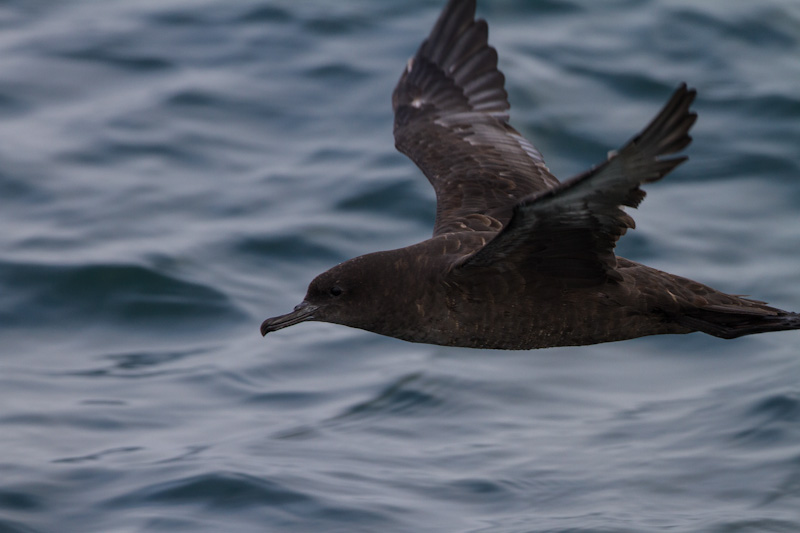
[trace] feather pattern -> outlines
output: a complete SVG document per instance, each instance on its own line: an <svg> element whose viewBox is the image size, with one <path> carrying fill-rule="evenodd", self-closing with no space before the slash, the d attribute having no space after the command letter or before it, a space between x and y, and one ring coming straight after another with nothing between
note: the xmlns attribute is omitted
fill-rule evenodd
<svg viewBox="0 0 800 533"><path fill-rule="evenodd" d="M497 69L497 53L488 43L488 26L484 20L474 20L476 0L451 0L430 33L404 71L393 94L393 106L395 113L394 136L398 150L410 157L421 169L434 187L437 197L437 209L434 235L467 230L478 231L497 231L510 219L515 204L527 195L558 186L558 180L549 172L539 151L508 124L508 103L503 74Z"/></svg>
<svg viewBox="0 0 800 533"><path fill-rule="evenodd" d="M524 199L514 207L512 219L488 244L462 260L459 267L463 269L501 264L524 263L550 278L568 280L574 284L589 285L612 280L620 281L614 249L616 242L627 230L635 226L633 219L623 211L622 206L636 207L646 195L639 185L659 180L687 158L683 156L665 157L684 149L691 141L688 131L696 120L696 114L688 110L697 93L682 84L660 112L644 130L625 144L619 151L611 154L608 160L552 189L538 193Z"/></svg>

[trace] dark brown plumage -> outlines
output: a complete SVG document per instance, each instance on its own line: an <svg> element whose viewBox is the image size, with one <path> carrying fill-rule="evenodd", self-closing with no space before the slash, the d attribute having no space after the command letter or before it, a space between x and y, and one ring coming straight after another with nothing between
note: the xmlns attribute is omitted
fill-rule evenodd
<svg viewBox="0 0 800 533"><path fill-rule="evenodd" d="M266 320L261 327L262 335L309 319L342 324L414 342L481 348L524 349L606 342L657 334L701 332L726 338L770 331L800 329L800 315L770 307L764 303L719 292L707 286L615 256L615 243L635 223L622 206L636 207L646 195L639 185L660 179L687 158L675 155L691 142L688 132L697 117L689 109L696 93L682 84L652 122L606 161L562 184L550 173L538 151L508 124L508 101L495 50L487 44L487 22L474 19L475 0L450 0L430 33L404 71L393 94L395 145L421 168L436 192L437 210L433 238L413 246L361 256L334 267L311 282L305 300L289 314Z"/></svg>

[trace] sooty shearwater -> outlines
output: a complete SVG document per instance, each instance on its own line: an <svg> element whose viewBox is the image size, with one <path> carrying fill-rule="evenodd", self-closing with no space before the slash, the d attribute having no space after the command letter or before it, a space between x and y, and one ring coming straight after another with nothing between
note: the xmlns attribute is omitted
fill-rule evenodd
<svg viewBox="0 0 800 533"><path fill-rule="evenodd" d="M663 272L614 255L615 242L635 223L622 206L636 207L646 195L640 185L658 180L688 158L674 155L688 145L696 115L689 110L696 93L682 84L650 124L601 164L561 183L547 169L540 152L507 123L509 105L495 49L487 44L487 22L475 19L475 0L450 0L427 38L403 71L392 98L396 147L418 165L435 189L437 205L433 238L405 248L368 254L341 263L312 280L304 300L290 313L263 321L262 335L306 321L322 321L354 327L408 341L475 348L524 349L600 343L650 335L701 332L723 338L773 331L800 329L800 314L775 309L762 302L724 293L694 281Z"/></svg>

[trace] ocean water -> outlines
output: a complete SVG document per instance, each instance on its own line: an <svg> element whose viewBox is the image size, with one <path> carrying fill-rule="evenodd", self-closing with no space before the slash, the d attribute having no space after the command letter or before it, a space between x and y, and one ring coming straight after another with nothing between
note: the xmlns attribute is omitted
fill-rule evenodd
<svg viewBox="0 0 800 533"><path fill-rule="evenodd" d="M0 9L0 532L349 532L794 533L800 530L800 332L788 332L724 341L701 335L658 337L587 347L517 352L483 351L412 344L334 325L307 323L260 338L260 321L293 308L314 275L354 255L412 244L430 236L435 204L431 188L416 167L393 149L390 94L402 69L435 20L445 0L302 0L68 0L5 0ZM800 11L796 0L513 0L481 0L478 14L487 18L510 94L512 123L539 147L555 174L563 179L597 162L646 124L681 80L699 89L690 162L656 185L635 215L639 228L620 241L620 255L795 311L800 307Z"/></svg>

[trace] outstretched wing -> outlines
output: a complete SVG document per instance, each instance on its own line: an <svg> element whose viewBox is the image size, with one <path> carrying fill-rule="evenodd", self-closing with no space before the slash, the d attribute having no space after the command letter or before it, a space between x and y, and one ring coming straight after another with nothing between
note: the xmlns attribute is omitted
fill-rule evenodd
<svg viewBox="0 0 800 533"><path fill-rule="evenodd" d="M434 187L438 199L434 235L457 231L499 231L510 218L515 204L530 194L557 186L559 181L550 174L538 150L508 124L508 102L502 73L497 69L497 52L487 44L488 27L484 20L474 20L476 0L450 0L428 37L408 64L393 93L393 106L395 114L394 133L397 149L412 159L421 169Z"/></svg>
<svg viewBox="0 0 800 533"><path fill-rule="evenodd" d="M616 268L616 257L613 251L616 242L635 222L622 210L622 206L636 207L645 196L640 184L658 180L684 161L687 157L663 157L680 151L692 141L688 133L697 116L688 110L697 93L682 84L661 111L645 129L605 162L565 182L554 189L533 195L518 204L509 223L486 245L461 261L459 267L464 272L473 267L489 267L500 268L501 264L525 264L527 269L534 269L543 276L567 282L572 286L589 285L619 278Z"/></svg>

